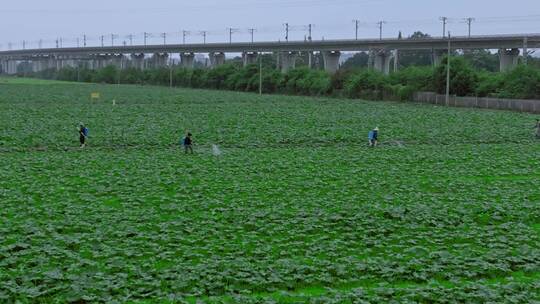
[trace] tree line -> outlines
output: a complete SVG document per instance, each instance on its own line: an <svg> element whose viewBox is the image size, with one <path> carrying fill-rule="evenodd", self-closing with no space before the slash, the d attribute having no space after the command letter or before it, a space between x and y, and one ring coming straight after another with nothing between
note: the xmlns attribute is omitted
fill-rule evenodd
<svg viewBox="0 0 540 304"><path fill-rule="evenodd" d="M444 58L441 64L435 67L429 66L410 66L387 75L365 68L344 68L332 75L320 69L312 69L301 67L282 73L275 67L271 60L265 60L260 74L259 64L244 66L239 62L233 60L213 69L185 69L180 67L140 70L133 68L119 69L112 65L98 70L68 67L57 70L51 69L35 73L26 74L26 76L57 80L117 84L159 85L181 87L258 92L262 74L262 92L269 94L275 93L318 96L339 96L368 99L410 100L415 91L433 91L442 94L446 91L447 58ZM533 66L520 65L512 71L504 73L493 72L477 68L464 56L453 56L450 61L451 95L529 99L540 99L540 69Z"/></svg>

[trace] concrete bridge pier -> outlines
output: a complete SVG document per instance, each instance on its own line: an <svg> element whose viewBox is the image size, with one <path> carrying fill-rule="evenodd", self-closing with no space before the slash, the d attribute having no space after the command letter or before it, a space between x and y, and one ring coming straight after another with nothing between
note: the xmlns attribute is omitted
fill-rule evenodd
<svg viewBox="0 0 540 304"><path fill-rule="evenodd" d="M166 66L167 66L168 59L169 55L168 53L155 53L152 57L152 62L153 68L162 68Z"/></svg>
<svg viewBox="0 0 540 304"><path fill-rule="evenodd" d="M392 57L391 53L385 50L381 50L377 52L376 51L374 58L374 69L386 75L390 74L390 62L392 58Z"/></svg>
<svg viewBox="0 0 540 304"><path fill-rule="evenodd" d="M87 63L87 68L91 70L96 70L98 68L97 65L97 61L94 56L90 56L92 57L88 58Z"/></svg>
<svg viewBox="0 0 540 304"><path fill-rule="evenodd" d="M65 57L67 58L63 60L63 67L69 67L74 69L78 68L78 60L75 58Z"/></svg>
<svg viewBox="0 0 540 304"><path fill-rule="evenodd" d="M7 60L3 58L0 58L0 74L7 74Z"/></svg>
<svg viewBox="0 0 540 304"><path fill-rule="evenodd" d="M341 54L341 52L339 51L324 51L323 53L324 69L328 72L332 74L336 73L339 68L339 62Z"/></svg>
<svg viewBox="0 0 540 304"><path fill-rule="evenodd" d="M46 58L48 59L43 59L47 62L44 63L46 67L46 69L55 69L57 68L56 57L54 55L50 55Z"/></svg>
<svg viewBox="0 0 540 304"><path fill-rule="evenodd" d="M56 65L55 69L58 71L62 69L65 66L66 62L66 57L62 56L58 56L56 61Z"/></svg>
<svg viewBox="0 0 540 304"><path fill-rule="evenodd" d="M181 62L182 67L186 69L192 69L194 68L195 58L195 54L190 52L188 53L182 53L180 54Z"/></svg>
<svg viewBox="0 0 540 304"><path fill-rule="evenodd" d="M38 73L46 69L47 67L47 61L42 58L34 58L32 61L32 70L34 73Z"/></svg>
<svg viewBox="0 0 540 304"><path fill-rule="evenodd" d="M254 64L257 62L257 58L258 54L257 52L243 52L242 54L243 66L246 67L247 65Z"/></svg>
<svg viewBox="0 0 540 304"><path fill-rule="evenodd" d="M6 61L6 74L10 75L14 75L18 73L17 72L18 63L16 60L10 59Z"/></svg>
<svg viewBox="0 0 540 304"><path fill-rule="evenodd" d="M145 54L143 53L133 53L135 54L131 54L131 67L140 70L144 70L145 68Z"/></svg>
<svg viewBox="0 0 540 304"><path fill-rule="evenodd" d="M101 69L107 67L109 64L110 66L110 56L107 54L99 54L101 55L96 55L93 60L93 65L94 69Z"/></svg>
<svg viewBox="0 0 540 304"><path fill-rule="evenodd" d="M213 52L209 54L210 67L213 68L224 64L225 62L225 55L223 52L219 52L215 53Z"/></svg>
<svg viewBox="0 0 540 304"><path fill-rule="evenodd" d="M296 59L297 53L295 52L291 52L285 51L280 53L280 62L281 70L283 73L287 73L290 69L294 69L296 64Z"/></svg>
<svg viewBox="0 0 540 304"><path fill-rule="evenodd" d="M125 58L123 54L116 54L112 55L112 65L113 65L118 69L125 69L126 65L125 62Z"/></svg>
<svg viewBox="0 0 540 304"><path fill-rule="evenodd" d="M500 71L502 72L506 72L511 70L515 68L518 64L518 60L520 53L519 49L515 48L511 49L500 49L499 51L500 67Z"/></svg>
<svg viewBox="0 0 540 304"><path fill-rule="evenodd" d="M396 72L399 70L399 51L400 50L396 49L393 52L393 62L394 64L393 71Z"/></svg>

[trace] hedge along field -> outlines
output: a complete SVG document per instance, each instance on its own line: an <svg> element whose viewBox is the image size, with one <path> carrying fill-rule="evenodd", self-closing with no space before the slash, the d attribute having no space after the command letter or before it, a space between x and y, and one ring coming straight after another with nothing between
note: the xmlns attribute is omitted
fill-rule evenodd
<svg viewBox="0 0 540 304"><path fill-rule="evenodd" d="M51 84L9 81L0 83L0 277L0 299L4 302L148 302L269 303L384 303L389 301L435 303L531 302L540 300L540 144L532 138L534 116L528 114L335 99L273 96L150 87ZM174 146L185 129L194 132L197 154L188 156ZM90 129L89 149L78 150L76 124L82 120ZM382 145L376 149L366 148L367 130L380 126ZM102 102L89 102L90 92L102 92ZM218 144L224 153L218 158L212 155L211 144Z"/></svg>

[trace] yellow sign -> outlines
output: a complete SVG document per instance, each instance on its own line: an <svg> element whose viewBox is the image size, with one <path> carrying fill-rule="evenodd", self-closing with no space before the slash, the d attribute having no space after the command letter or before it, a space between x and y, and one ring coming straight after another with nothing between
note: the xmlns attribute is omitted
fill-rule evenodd
<svg viewBox="0 0 540 304"><path fill-rule="evenodd" d="M91 99L93 100L100 99L100 93L96 92L92 93L91 94Z"/></svg>

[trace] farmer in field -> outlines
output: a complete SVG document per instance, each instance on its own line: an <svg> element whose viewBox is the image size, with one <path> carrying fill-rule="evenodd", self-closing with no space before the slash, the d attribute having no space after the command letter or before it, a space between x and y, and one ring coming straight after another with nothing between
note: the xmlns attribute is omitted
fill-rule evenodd
<svg viewBox="0 0 540 304"><path fill-rule="evenodd" d="M535 128L536 132L536 134L535 134L537 139L540 139L540 119L537 119L536 122L536 124L534 128Z"/></svg>
<svg viewBox="0 0 540 304"><path fill-rule="evenodd" d="M193 151L193 145L192 134L188 132L186 136L182 141L182 145L184 146L185 152L187 154L188 154L188 150L191 154L195 153Z"/></svg>
<svg viewBox="0 0 540 304"><path fill-rule="evenodd" d="M88 136L88 128L86 128L82 122L81 122L78 129L80 142L80 148L84 148L86 144L86 140Z"/></svg>
<svg viewBox="0 0 540 304"><path fill-rule="evenodd" d="M369 146L372 147L376 147L378 143L378 136L379 128L377 127L375 128L369 132L368 136L369 142Z"/></svg>

